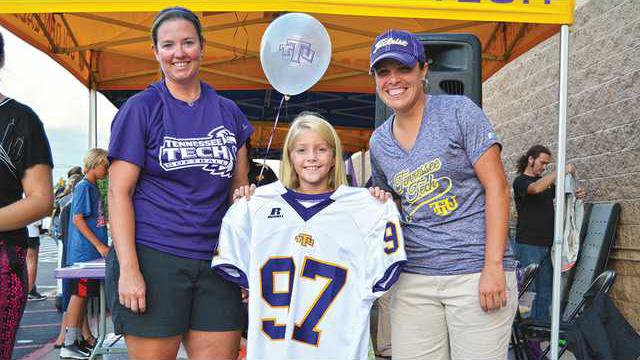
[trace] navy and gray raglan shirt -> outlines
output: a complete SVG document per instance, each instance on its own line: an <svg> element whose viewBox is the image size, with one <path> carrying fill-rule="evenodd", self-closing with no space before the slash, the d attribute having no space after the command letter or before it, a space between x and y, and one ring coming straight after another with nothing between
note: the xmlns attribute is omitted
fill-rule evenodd
<svg viewBox="0 0 640 360"><path fill-rule="evenodd" d="M467 97L449 95L435 96L427 95L426 104L422 122L413 148L406 152L399 144L392 133L393 115L374 132L370 141L373 184L391 192L402 201L402 223L408 262L403 271L427 275L451 275L481 272L484 264L485 242L485 191L472 167L485 151L495 144L500 144L490 123L480 108ZM504 257L504 270L511 271L516 269L511 249L507 246Z"/></svg>

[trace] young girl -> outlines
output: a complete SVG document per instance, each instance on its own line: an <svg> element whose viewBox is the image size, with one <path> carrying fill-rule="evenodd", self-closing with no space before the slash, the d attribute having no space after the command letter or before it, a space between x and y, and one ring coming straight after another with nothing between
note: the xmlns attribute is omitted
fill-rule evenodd
<svg viewBox="0 0 640 360"><path fill-rule="evenodd" d="M256 189L250 201L243 198L233 205L224 218L217 251L212 266L226 278L254 292L249 300L248 359L324 359L329 358L366 359L369 342L369 312L373 301L393 285L405 258L398 212L392 201L380 202L365 189L347 187L340 141L332 126L316 114L302 113L292 123L284 144L280 181Z"/></svg>

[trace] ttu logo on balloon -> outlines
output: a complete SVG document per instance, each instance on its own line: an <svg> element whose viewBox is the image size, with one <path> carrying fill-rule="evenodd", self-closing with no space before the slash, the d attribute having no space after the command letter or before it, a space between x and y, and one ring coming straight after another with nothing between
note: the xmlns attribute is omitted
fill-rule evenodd
<svg viewBox="0 0 640 360"><path fill-rule="evenodd" d="M282 54L283 58L289 58L289 63L295 63L299 64L303 61L306 61L310 63L313 63L315 52L312 48L312 44L304 41L292 39L287 39L285 43L280 44L279 49Z"/></svg>
<svg viewBox="0 0 640 360"><path fill-rule="evenodd" d="M277 18L268 26L263 35L260 46L260 60L265 76L274 89L284 95L283 99L299 94L309 89L320 80L327 69L331 60L331 42L328 32L318 20L309 15L301 13L288 13Z"/></svg>
<svg viewBox="0 0 640 360"><path fill-rule="evenodd" d="M211 174L231 178L237 149L237 142L234 134L223 126L219 126L210 131L207 137L197 138L178 138L165 136L161 147L159 153L160 166L166 171L170 171L192 167L200 167Z"/></svg>

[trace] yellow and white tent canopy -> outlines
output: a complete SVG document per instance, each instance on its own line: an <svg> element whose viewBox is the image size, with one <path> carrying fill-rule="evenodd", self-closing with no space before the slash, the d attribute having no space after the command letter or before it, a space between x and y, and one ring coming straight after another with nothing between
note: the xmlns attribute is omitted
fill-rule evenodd
<svg viewBox="0 0 640 360"><path fill-rule="evenodd" d="M486 79L507 63L560 30L560 55L558 141L558 174L565 171L568 55L569 30L565 25L573 24L574 0L254 0L191 0L180 4L200 13L206 30L207 52L203 73L206 81L218 89L261 89L269 87L259 64L258 53L261 36L270 21L283 12L307 12L319 19L329 31L333 46L333 57L327 75L311 90L342 92L373 92L372 79L367 73L369 47L377 33L396 28L419 32L473 33L480 39L483 49L483 79ZM176 1L154 0L83 1L79 0L1 0L0 5L0 23L62 64L84 83L98 89L141 89L157 77L157 67L150 50L149 29L154 13L165 7L176 5ZM560 271L559 266L554 272L551 350L551 359L558 359ZM564 177L558 175L556 191L556 214L555 243L561 243L563 231ZM559 263L561 256L558 246L553 258Z"/></svg>
<svg viewBox="0 0 640 360"><path fill-rule="evenodd" d="M370 45L377 34L391 28L403 29L415 32L450 33L473 33L480 39L483 50L483 80L489 77L507 63L532 47L558 32L560 24L572 24L574 0L280 0L260 1L240 0L183 1L178 3L197 12L203 23L206 41L205 60L202 69L203 78L215 88L221 90L269 89L259 61L259 47L262 34L270 22L283 12L306 12L319 19L329 31L333 46L333 56L329 69L323 78L312 90L334 92L374 92L374 85L368 71ZM52 57L88 86L92 85L98 90L141 89L158 78L158 66L151 49L149 31L154 14L163 8L176 5L176 1L144 0L83 1L77 0L3 0L0 4L0 24Z"/></svg>

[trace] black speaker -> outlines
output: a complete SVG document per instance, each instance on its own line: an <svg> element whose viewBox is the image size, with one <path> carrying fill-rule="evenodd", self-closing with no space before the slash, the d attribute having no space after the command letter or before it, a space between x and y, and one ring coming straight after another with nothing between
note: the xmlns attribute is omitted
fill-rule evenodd
<svg viewBox="0 0 640 360"><path fill-rule="evenodd" d="M482 96L481 45L477 37L472 34L415 34L424 46L427 61L429 68L427 77L428 81L428 93L434 95L442 94L465 95L482 108ZM376 107L375 126L379 127L393 112L376 96Z"/></svg>

